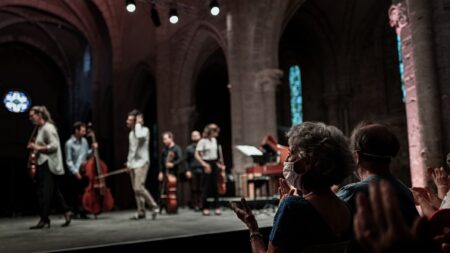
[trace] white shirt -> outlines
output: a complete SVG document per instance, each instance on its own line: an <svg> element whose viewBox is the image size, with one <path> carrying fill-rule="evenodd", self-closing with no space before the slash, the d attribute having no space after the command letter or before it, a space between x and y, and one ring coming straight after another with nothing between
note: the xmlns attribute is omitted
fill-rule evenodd
<svg viewBox="0 0 450 253"><path fill-rule="evenodd" d="M202 138L198 143L195 150L199 152L202 159L207 161L216 160L218 159L218 151L217 140L214 138L209 139L207 138Z"/></svg>
<svg viewBox="0 0 450 253"><path fill-rule="evenodd" d="M146 163L150 164L149 153L149 141L150 137L149 130L147 127L141 125L141 124L137 123L134 127L129 134L129 148L127 162L127 168L138 168L143 167Z"/></svg>

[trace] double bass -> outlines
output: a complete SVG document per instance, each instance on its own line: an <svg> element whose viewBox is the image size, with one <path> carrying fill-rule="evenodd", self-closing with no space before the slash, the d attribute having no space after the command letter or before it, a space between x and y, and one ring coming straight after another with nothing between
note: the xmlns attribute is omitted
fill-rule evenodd
<svg viewBox="0 0 450 253"><path fill-rule="evenodd" d="M164 177L161 190L162 192L161 197L160 197L163 202L162 204L165 208L167 213L170 214L177 213L178 206L177 201L177 180L176 176L168 172L169 169L167 167ZM165 163L172 163L175 157L175 153L169 149ZM163 211L161 207L160 212Z"/></svg>
<svg viewBox="0 0 450 253"><path fill-rule="evenodd" d="M92 214L97 215L102 212L106 212L112 209L114 205L114 201L109 188L105 185L105 179L101 176L108 173L108 169L106 164L99 158L98 148L94 148L93 152L94 154L91 158L87 160L85 167L85 175L89 180L89 185L85 189L84 193L82 197L82 203L85 210ZM91 136L93 144L97 142L94 131L89 126L89 135Z"/></svg>

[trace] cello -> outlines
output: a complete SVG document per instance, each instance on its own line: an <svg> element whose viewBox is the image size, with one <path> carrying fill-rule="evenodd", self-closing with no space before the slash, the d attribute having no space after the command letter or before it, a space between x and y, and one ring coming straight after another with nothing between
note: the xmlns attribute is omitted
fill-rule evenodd
<svg viewBox="0 0 450 253"><path fill-rule="evenodd" d="M99 158L98 148L94 148L93 153L95 154L87 160L85 167L85 174L89 181L89 185L85 189L84 193L82 197L82 203L85 210L92 214L97 215L103 212L108 211L112 209L114 205L114 201L109 188L105 185L105 179L100 176L109 172L106 164ZM90 135L93 143L96 143L96 139L94 131L91 128L91 124L89 124L89 131L88 135Z"/></svg>
<svg viewBox="0 0 450 253"><path fill-rule="evenodd" d="M164 176L164 177L161 189L162 193L160 198L163 202L162 204L165 208L167 213L170 214L177 213L178 206L177 201L177 180L176 176L168 172L168 167L167 169ZM173 162L173 161L175 157L175 153L169 149L166 160L166 164L169 163ZM163 211L161 207L160 212Z"/></svg>

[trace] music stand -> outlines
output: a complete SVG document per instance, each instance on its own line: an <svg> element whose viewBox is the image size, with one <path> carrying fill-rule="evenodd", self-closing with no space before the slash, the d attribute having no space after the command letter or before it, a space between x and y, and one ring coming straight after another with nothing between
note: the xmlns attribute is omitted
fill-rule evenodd
<svg viewBox="0 0 450 253"><path fill-rule="evenodd" d="M262 166L267 163L267 156L259 149L253 146L247 145L237 145L236 148L245 155L251 157L252 157L253 163ZM254 170L252 173L253 175L252 179L247 179L247 190L248 194L250 191L249 187L252 183L254 187L253 189L254 199L256 199L257 198L256 189L261 188L264 184L266 187L266 195L269 195L269 184L270 178L267 176L255 176Z"/></svg>

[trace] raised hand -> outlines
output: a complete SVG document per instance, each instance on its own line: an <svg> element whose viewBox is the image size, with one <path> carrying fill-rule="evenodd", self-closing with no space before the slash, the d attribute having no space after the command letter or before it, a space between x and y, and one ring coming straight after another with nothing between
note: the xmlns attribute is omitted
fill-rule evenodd
<svg viewBox="0 0 450 253"><path fill-rule="evenodd" d="M286 197L291 196L295 194L296 190L295 188L291 188L284 178L280 178L279 181L279 185L278 189L280 201L279 202L280 205L281 203Z"/></svg>
<svg viewBox="0 0 450 253"><path fill-rule="evenodd" d="M428 171L432 178L438 190L438 197L442 199L444 198L449 189L449 184L448 175L444 168L440 167L441 168L429 168Z"/></svg>
<svg viewBox="0 0 450 253"><path fill-rule="evenodd" d="M230 204L230 208L234 211L237 216L242 222L246 224L250 231L251 232L257 232L258 230L258 225L256 220L254 216L245 199L246 198L241 198L241 204L243 208L239 208L236 203L232 202L228 203Z"/></svg>
<svg viewBox="0 0 450 253"><path fill-rule="evenodd" d="M355 236L366 252L376 253L405 252L439 252L433 243L428 228L428 223L425 217L418 218L414 223L413 227L409 229L400 213L399 206L395 199L395 194L388 182L382 181L379 183L372 183L369 187L369 202L363 194L359 193L357 196L357 212L354 217L354 228Z"/></svg>
<svg viewBox="0 0 450 253"><path fill-rule="evenodd" d="M412 187L411 189L415 202L416 205L420 205L421 209L423 215L428 216L432 214L439 208L440 204L436 206L433 203L431 199L435 200L436 196L427 189L426 188L418 187Z"/></svg>

